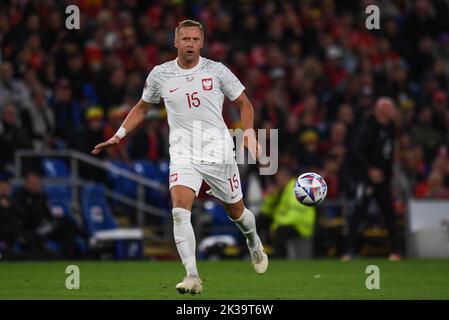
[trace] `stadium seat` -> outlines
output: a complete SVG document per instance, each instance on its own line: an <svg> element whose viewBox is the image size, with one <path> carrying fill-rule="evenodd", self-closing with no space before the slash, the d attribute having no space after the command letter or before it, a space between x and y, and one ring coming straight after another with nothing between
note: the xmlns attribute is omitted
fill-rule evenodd
<svg viewBox="0 0 449 320"><path fill-rule="evenodd" d="M45 176L51 178L66 178L70 177L70 172L69 168L67 164L64 160L56 158L44 158L42 161L42 165L43 171Z"/></svg>
<svg viewBox="0 0 449 320"><path fill-rule="evenodd" d="M94 238L103 231L130 231L118 229L117 225L113 217L108 204L103 186L99 185L87 185L82 190L81 202L84 221L90 235ZM122 236L112 233L110 239L114 241L115 245L115 257L119 260L127 258L141 258L143 255L143 242L141 238L139 239L125 235Z"/></svg>
<svg viewBox="0 0 449 320"><path fill-rule="evenodd" d="M111 171L107 171L107 176L112 186L113 191L131 198L136 199L137 195L137 184L133 181L127 178L117 174ZM110 163L125 170L130 171L132 170L127 163L120 161L111 161Z"/></svg>
<svg viewBox="0 0 449 320"><path fill-rule="evenodd" d="M146 178L160 183L165 185L166 179L168 184L168 170L167 173L167 178L161 169L165 170L163 164L159 164L148 160L137 160L133 162L133 168L136 173ZM168 209L169 203L168 192L161 191L153 188L147 187L149 188L145 188L146 200L151 204L159 208L164 209Z"/></svg>
<svg viewBox="0 0 449 320"><path fill-rule="evenodd" d="M45 185L44 188L45 191L48 196L53 216L57 218L64 215L69 217L75 220L70 209L71 197L71 191L68 186L58 185Z"/></svg>
<svg viewBox="0 0 449 320"><path fill-rule="evenodd" d="M147 160L137 160L133 162L133 168L135 172L148 178L149 179L158 181L159 179L159 172L157 164L151 161Z"/></svg>
<svg viewBox="0 0 449 320"><path fill-rule="evenodd" d="M105 191L103 187L99 185L86 185L82 190L82 194L81 198L83 217L89 234L93 235L96 231L113 229L118 228L113 218L108 205L106 199Z"/></svg>
<svg viewBox="0 0 449 320"><path fill-rule="evenodd" d="M161 203L159 207L159 208L167 210L170 210L171 201L170 196L168 190L169 182L169 161L167 160L163 160L158 163L158 173L159 179L158 181L166 188L167 192L164 192L163 194L160 198Z"/></svg>
<svg viewBox="0 0 449 320"><path fill-rule="evenodd" d="M71 190L68 186L62 185L45 185L44 189L47 195L48 195L51 212L54 218L58 218L66 216L77 224L79 224L73 213L71 209ZM87 245L83 238L77 236L76 240L77 246L80 252L84 254L88 251ZM59 251L60 247L60 243L53 241L46 243L55 251Z"/></svg>
<svg viewBox="0 0 449 320"><path fill-rule="evenodd" d="M238 238L241 236L240 232L235 225L229 218L225 209L224 206L214 201L205 201L204 206L205 212L210 215L212 219L212 223L210 235L229 235Z"/></svg>
<svg viewBox="0 0 449 320"><path fill-rule="evenodd" d="M158 164L160 179L160 181L168 186L169 172L169 161L167 160L163 160L158 163Z"/></svg>

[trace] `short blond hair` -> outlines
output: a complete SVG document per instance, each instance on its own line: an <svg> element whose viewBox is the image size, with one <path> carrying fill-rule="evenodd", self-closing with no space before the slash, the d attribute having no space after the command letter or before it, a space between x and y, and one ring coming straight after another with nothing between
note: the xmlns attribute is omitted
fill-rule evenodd
<svg viewBox="0 0 449 320"><path fill-rule="evenodd" d="M197 27L200 29L201 33L203 36L204 38L204 30L202 24L196 21L192 20L184 20L180 22L179 21L178 25L175 30L175 36L177 36L180 29L187 27Z"/></svg>

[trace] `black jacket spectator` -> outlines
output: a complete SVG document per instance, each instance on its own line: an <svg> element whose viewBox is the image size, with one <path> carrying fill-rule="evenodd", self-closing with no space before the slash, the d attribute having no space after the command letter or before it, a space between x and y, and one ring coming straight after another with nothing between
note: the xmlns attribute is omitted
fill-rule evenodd
<svg viewBox="0 0 449 320"><path fill-rule="evenodd" d="M368 169L371 167L375 167L379 168L383 171L385 179L389 181L391 180L392 172L392 166L394 146L394 128L393 124L383 125L378 122L373 115L370 115L363 123L360 127L359 133L355 135L353 146L350 153L349 152L352 175L357 179L368 180Z"/></svg>
<svg viewBox="0 0 449 320"><path fill-rule="evenodd" d="M76 236L85 236L84 232L78 227L76 223L66 216L58 217L53 217L49 206L47 194L43 191L41 182L39 176L33 173L29 173L26 177L24 186L16 191L14 198L22 213L22 224L25 232L36 235L36 241L39 241L43 247L46 241L51 240L57 241L61 243L61 253L64 258L73 258L77 255L76 248Z"/></svg>
<svg viewBox="0 0 449 320"><path fill-rule="evenodd" d="M130 154L133 159L146 159L150 160L155 161L164 157L166 152L166 148L164 139L160 129L158 129L157 122L151 120L147 120L144 126L138 130L132 141L130 148Z"/></svg>
<svg viewBox="0 0 449 320"><path fill-rule="evenodd" d="M27 131L22 129L18 124L16 107L12 104L8 104L2 111L2 117L0 123L0 168L4 168L5 164L11 164L13 161L15 151L19 149L24 149L31 148L32 146L30 137L27 135Z"/></svg>
<svg viewBox="0 0 449 320"><path fill-rule="evenodd" d="M52 219L51 211L48 205L48 199L47 195L43 192L36 192L32 191L25 187L22 187L17 190L14 195L15 202L19 205L23 214L22 218L23 226L27 231L35 230L42 226L46 223L49 223Z"/></svg>
<svg viewBox="0 0 449 320"><path fill-rule="evenodd" d="M20 212L16 206L15 206L10 197L10 187L8 181L0 181L0 241L4 241L8 246L8 247L12 248L14 244L19 237L20 231L22 226L21 221Z"/></svg>

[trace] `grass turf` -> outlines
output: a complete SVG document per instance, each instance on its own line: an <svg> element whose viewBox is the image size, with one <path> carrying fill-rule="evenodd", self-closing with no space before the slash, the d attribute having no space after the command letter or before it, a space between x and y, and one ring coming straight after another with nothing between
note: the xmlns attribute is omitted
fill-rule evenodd
<svg viewBox="0 0 449 320"><path fill-rule="evenodd" d="M80 267L80 290L67 290L65 286L66 276L65 269L71 262L50 262L18 263L4 262L0 263L0 299L184 299L188 300L197 299L323 299L449 299L449 260L406 260L399 262L391 262L384 260L360 260L343 263L337 260L318 260L294 261L272 260L267 273L263 275L255 274L248 261L235 261L199 262L198 266L203 280L204 290L200 296L180 295L173 288L183 277L184 267L178 262L156 262L152 261L138 262L72 262ZM364 283L369 274L365 274L366 267L372 264L380 267L380 290L367 290Z"/></svg>

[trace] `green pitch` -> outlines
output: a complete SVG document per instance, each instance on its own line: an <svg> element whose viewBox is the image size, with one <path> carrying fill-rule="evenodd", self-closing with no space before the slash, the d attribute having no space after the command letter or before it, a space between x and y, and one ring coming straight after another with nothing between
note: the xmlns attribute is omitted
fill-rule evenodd
<svg viewBox="0 0 449 320"><path fill-rule="evenodd" d="M178 262L73 262L80 268L80 290L67 290L65 285L68 275L65 271L70 262L30 263L0 263L0 299L187 299L355 299L449 299L449 260L407 260L400 262L391 262L384 260L360 260L343 263L337 260L279 261L271 260L267 274L259 275L254 273L248 261L199 262L199 269L203 278L204 290L200 296L179 295L173 287L183 278L183 266ZM380 290L367 290L364 285L369 274L365 273L367 265L377 265L380 270Z"/></svg>

